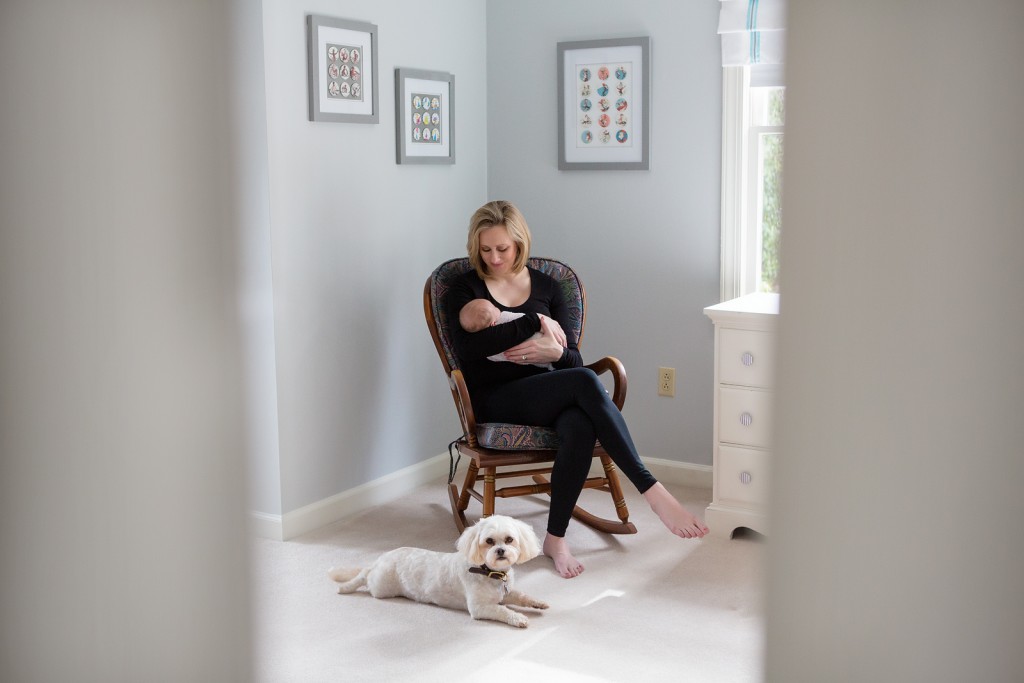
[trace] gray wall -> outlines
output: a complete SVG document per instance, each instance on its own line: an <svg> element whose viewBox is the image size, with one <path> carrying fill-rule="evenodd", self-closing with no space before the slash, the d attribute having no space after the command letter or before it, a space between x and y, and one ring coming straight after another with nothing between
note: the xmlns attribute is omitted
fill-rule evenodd
<svg viewBox="0 0 1024 683"><path fill-rule="evenodd" d="M564 258L581 271L591 302L584 357L619 356L631 374L627 416L644 456L709 465L711 454L712 328L700 311L718 297L721 78L715 1L608 4L615 18L584 3L444 1L422 12L415 2L318 2L305 7L281 0L263 1L266 121L250 111L254 147L266 146L266 177L255 171L249 181L256 206L249 229L249 307L247 348L255 510L275 514L296 510L438 454L460 431L443 376L421 316L420 295L425 276L443 259L464 254L466 224L473 210L489 198L510 198L522 206L536 234L535 254ZM555 44L560 40L615 36L650 35L653 43L652 170L645 172L568 173L557 171L555 152ZM380 29L379 125L309 123L306 112L304 16L309 12L374 22ZM394 163L394 68L400 66L450 71L456 75L457 163L449 167L399 166ZM677 367L677 397L656 397L656 367ZM579 219L597 193L614 197L584 221ZM270 423L276 405L279 437Z"/></svg>
<svg viewBox="0 0 1024 683"><path fill-rule="evenodd" d="M1024 592L1021 588L1024 463L1024 357L1019 350L1024 330L1024 193L1024 136L1019 122L1024 100L1016 70L1024 61L1024 5L1015 1L929 3L926 18L913 3L791 1L787 85L786 181L777 438L771 516L766 681L1020 681L1024 676Z"/></svg>
<svg viewBox="0 0 1024 683"><path fill-rule="evenodd" d="M720 259L721 65L717 26L719 4L716 0L612 2L522 0L518 2L488 1L488 195L513 200L524 212L535 238L533 253L563 259L578 269L587 289L589 305L584 351L585 361L612 354L623 361L629 375L629 392L624 411L642 456L711 465L713 354L713 329L701 309L718 302ZM558 171L557 163L556 43L563 41L650 35L652 47L651 160L650 171ZM657 397L656 376L659 365L677 368L677 392L674 398Z"/></svg>
<svg viewBox="0 0 1024 683"><path fill-rule="evenodd" d="M241 355L243 367L250 509L273 515L282 514L281 496L276 347L274 328L274 289L270 213L266 91L263 48L263 19L262 2L231 0L234 23L232 27L233 43L239 47L232 52L233 136L240 160L235 178L237 196L246 198L239 204L239 308L243 329Z"/></svg>
<svg viewBox="0 0 1024 683"><path fill-rule="evenodd" d="M268 490L275 474L279 475L283 513L311 504L443 452L448 442L460 434L446 383L423 319L421 299L425 278L440 261L463 252L468 215L486 198L486 86L485 5L475 0L447 0L426 6L410 2L341 2L325 0L304 4L280 0L263 2L265 50L270 252L272 262L280 442L279 467L265 461L257 475L257 490ZM379 25L379 125L312 123L307 120L305 15L311 13L368 21ZM457 164L450 166L395 165L394 68L411 67L455 73L457 117Z"/></svg>

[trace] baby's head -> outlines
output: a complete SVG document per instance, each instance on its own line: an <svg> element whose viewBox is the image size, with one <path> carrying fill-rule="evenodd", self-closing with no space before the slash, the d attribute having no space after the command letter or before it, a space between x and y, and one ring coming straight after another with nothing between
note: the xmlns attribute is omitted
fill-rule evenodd
<svg viewBox="0 0 1024 683"><path fill-rule="evenodd" d="M461 310L459 316L460 325L468 332L476 332L497 323L500 313L498 308L485 299L479 298L468 302Z"/></svg>

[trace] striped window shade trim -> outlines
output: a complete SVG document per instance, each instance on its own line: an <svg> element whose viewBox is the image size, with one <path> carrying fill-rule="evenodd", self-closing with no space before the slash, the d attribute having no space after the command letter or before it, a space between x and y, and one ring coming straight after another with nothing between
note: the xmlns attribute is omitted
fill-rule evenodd
<svg viewBox="0 0 1024 683"><path fill-rule="evenodd" d="M721 0L718 32L721 37L723 66L740 66L784 63L786 12L785 0Z"/></svg>

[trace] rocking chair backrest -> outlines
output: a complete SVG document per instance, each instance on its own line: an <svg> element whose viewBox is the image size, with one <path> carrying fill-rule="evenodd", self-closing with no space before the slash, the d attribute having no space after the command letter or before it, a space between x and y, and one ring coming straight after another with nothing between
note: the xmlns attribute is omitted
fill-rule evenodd
<svg viewBox="0 0 1024 683"><path fill-rule="evenodd" d="M472 268L467 257L450 260L440 265L431 275L426 285L424 305L428 323L436 348L448 374L460 367L451 340L446 299L453 280ZM527 262L529 266L554 278L562 288L563 296L570 311L570 329L565 330L567 335L576 337L580 346L582 342L586 310L586 299L584 287L575 272L567 265L557 260L542 258L532 258Z"/></svg>
<svg viewBox="0 0 1024 683"><path fill-rule="evenodd" d="M471 459L462 488L452 483L458 463L453 457L449 473L448 492L456 527L461 532L470 525L465 513L471 498L481 501L483 518L495 513L495 499L550 493L549 477L559 446L557 431L549 427L496 422L476 423L470 396L451 341L450 327L460 323L449 319L446 303L454 279L470 270L468 258L458 258L442 263L426 280L423 293L425 318L437 351L444 368L463 431L462 436L449 445L449 455L453 449ZM636 527L628 521L628 510L612 460L600 444L596 444L593 454L600 459L604 475L587 479L585 487L603 489L610 494L618 520L599 517L578 506L573 510L573 516L596 529L609 533L636 533ZM584 288L573 270L565 264L551 259L531 258L527 265L552 277L558 282L569 311L568 319L563 326L567 336L581 343L586 313L586 298ZM612 357L606 357L586 366L599 375L609 372L613 381L612 401L620 411L626 394L626 374L621 362ZM531 477L531 484L498 487L497 482L520 477Z"/></svg>

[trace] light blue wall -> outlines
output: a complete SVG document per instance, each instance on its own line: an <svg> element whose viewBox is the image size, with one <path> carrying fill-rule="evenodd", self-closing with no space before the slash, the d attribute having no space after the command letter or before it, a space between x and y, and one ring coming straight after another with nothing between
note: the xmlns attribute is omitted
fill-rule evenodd
<svg viewBox="0 0 1024 683"><path fill-rule="evenodd" d="M585 358L618 355L631 375L626 414L644 456L707 465L711 463L712 327L700 311L718 297L721 74L716 29L717 1L613 3L447 0L425 7L411 1L365 2L320 0L302 6L283 0L262 2L265 97L265 137L255 136L253 145L265 147L266 173L250 178L256 225L250 225L249 289L256 292L256 310L250 310L248 346L254 509L274 515L296 510L441 453L460 430L445 381L422 318L421 293L426 276L441 260L463 254L468 217L486 199L510 198L522 207L536 234L535 254L562 258L580 269L590 300ZM555 154L555 59L557 41L647 34L652 40L652 166L645 172L558 172ZM312 123L307 120L305 17L309 12L378 24L380 121L377 125ZM457 164L450 166L395 165L394 70L400 66L455 73L457 118ZM677 367L677 397L656 396L656 367Z"/></svg>
<svg viewBox="0 0 1024 683"><path fill-rule="evenodd" d="M439 262L463 250L466 218L486 194L486 133L485 5L475 0L445 0L426 7L414 2L344 2L325 0L299 4L285 0L264 0L263 12L270 226L280 442L279 467L270 460L259 465L256 490L267 491L279 471L282 511L287 512L329 497L443 452L447 443L460 434L446 383L423 319L421 299L425 278ZM379 27L378 76L380 119L379 124L311 123L307 116L305 16L310 13L372 22ZM411 67L455 73L457 117L457 163L448 167L395 164L394 68Z"/></svg>
<svg viewBox="0 0 1024 683"><path fill-rule="evenodd" d="M266 91L263 52L263 4L239 0L231 0L233 22L232 27L231 74L233 135L237 161L234 175L238 212L239 313L243 329L241 355L243 369L250 508L273 516L281 514L281 501L276 350L274 329L273 280L270 229Z"/></svg>
<svg viewBox="0 0 1024 683"><path fill-rule="evenodd" d="M616 2L523 0L518 2L488 1L488 191L491 197L510 199L522 208L535 238L534 253L564 259L579 269L590 301L583 357L618 356L629 373L629 392L624 411L642 456L711 465L713 354L713 329L701 309L718 301L720 255L721 77L717 0ZM652 48L651 162L649 171L559 171L557 167L556 45L559 41L650 35ZM657 397L656 375L659 365L677 368L677 392L674 398Z"/></svg>

